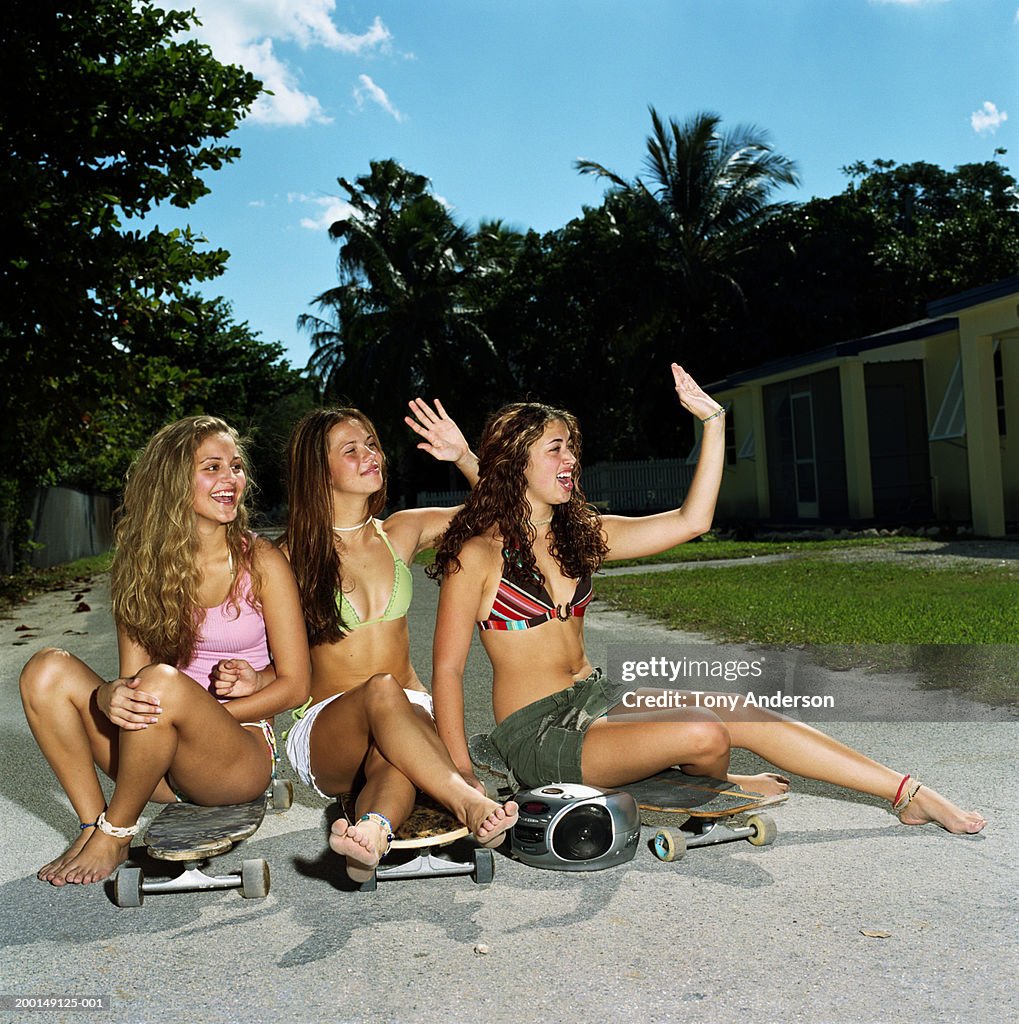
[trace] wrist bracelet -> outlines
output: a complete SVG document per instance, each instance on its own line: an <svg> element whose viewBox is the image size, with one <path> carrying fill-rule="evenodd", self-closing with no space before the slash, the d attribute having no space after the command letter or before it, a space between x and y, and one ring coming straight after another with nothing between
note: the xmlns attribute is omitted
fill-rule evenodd
<svg viewBox="0 0 1019 1024"><path fill-rule="evenodd" d="M705 423L716 418L725 414L726 410L724 406L721 406L717 411L707 417L702 419L701 422Z"/></svg>

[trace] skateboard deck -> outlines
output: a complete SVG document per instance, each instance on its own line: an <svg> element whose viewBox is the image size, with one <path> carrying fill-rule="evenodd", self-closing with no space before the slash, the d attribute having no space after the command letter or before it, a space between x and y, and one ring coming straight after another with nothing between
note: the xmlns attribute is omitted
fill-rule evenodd
<svg viewBox="0 0 1019 1024"><path fill-rule="evenodd" d="M788 794L768 796L747 791L727 781L688 775L674 767L653 777L623 787L637 799L643 824L659 827L652 841L652 850L659 859L670 861L681 859L687 849L746 838L752 845L770 845L777 837L777 828L771 816L757 813L760 809L786 802ZM744 823L735 822L736 817L749 814Z"/></svg>
<svg viewBox="0 0 1019 1024"><path fill-rule="evenodd" d="M156 880L146 879L141 868L130 866L120 867L113 883L113 900L118 907L137 907L142 905L147 894L239 888L244 898L263 898L268 895L270 885L269 864L262 858L243 860L241 872L218 876L207 874L201 867L209 860L229 851L238 843L254 834L263 821L268 803L281 811L292 804L293 787L289 781L275 780L268 791L256 799L242 804L205 806L182 802L165 805L146 830L141 842L151 858L182 864L183 870L173 878Z"/></svg>
<svg viewBox="0 0 1019 1024"><path fill-rule="evenodd" d="M425 795L419 793L415 806L407 820L394 831L394 838L384 861L379 865L371 878L359 885L359 891L375 891L378 881L400 879L469 874L477 884L488 884L494 876L494 856L492 851L475 845L458 855L451 849L442 849L470 836L470 830L459 822L449 811ZM357 816L350 793L340 798L343 812L348 821L357 821Z"/></svg>

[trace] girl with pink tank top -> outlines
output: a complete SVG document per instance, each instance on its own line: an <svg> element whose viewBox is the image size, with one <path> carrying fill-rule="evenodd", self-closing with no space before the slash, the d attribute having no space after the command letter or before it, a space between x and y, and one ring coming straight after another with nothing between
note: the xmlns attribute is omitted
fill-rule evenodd
<svg viewBox="0 0 1019 1024"><path fill-rule="evenodd" d="M246 487L245 459L236 434L223 420L200 415L172 423L154 435L129 473L117 527L111 586L120 657L120 677L107 682L69 652L46 648L34 655L21 674L21 693L29 726L79 817L79 833L64 853L40 869L37 877L56 886L93 883L111 875L125 859L146 801L172 802L179 790L197 805L246 803L264 792L274 771L270 719L307 699L310 685L310 662L299 596L288 562L272 544L249 533L243 500ZM116 781L108 807L96 767Z"/></svg>

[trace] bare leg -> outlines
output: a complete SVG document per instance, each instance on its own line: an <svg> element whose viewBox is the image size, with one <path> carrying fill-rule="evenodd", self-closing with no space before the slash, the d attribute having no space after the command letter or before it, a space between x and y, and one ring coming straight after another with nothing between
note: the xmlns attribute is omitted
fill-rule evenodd
<svg viewBox="0 0 1019 1024"><path fill-rule="evenodd" d="M413 784L372 747L365 762L365 784L357 796L356 809L358 816L371 812L383 815L395 829L408 817L413 809L417 791ZM346 858L347 874L355 882L364 882L371 876L388 846L388 839L382 827L375 820L350 822L341 818L332 825L329 844L333 851Z"/></svg>
<svg viewBox="0 0 1019 1024"><path fill-rule="evenodd" d="M95 822L105 807L105 799L96 770L97 765L109 778L116 778L119 731L98 709L94 700L95 691L104 681L79 659L62 650L47 648L34 655L21 673L20 690L27 720L35 738L82 823ZM59 886L64 884L64 870L91 837L94 829L83 829L63 854L40 869L36 877Z"/></svg>
<svg viewBox="0 0 1019 1024"><path fill-rule="evenodd" d="M399 683L392 675L375 675L361 686L346 692L342 698L334 701L319 714L311 731L310 749L312 770L319 787L326 792L348 792L367 750L374 745L382 756L414 785L440 802L471 829L477 839L485 845L497 845L517 819L517 806L511 801L502 807L469 785L457 771L436 731L418 716Z"/></svg>
<svg viewBox="0 0 1019 1024"><path fill-rule="evenodd" d="M262 737L241 727L212 696L190 679L167 665L154 665L139 672L142 690L158 697L163 710L158 722L136 731L119 730L117 784L105 815L112 826L130 827L135 824L146 802L164 786L169 772L193 800L207 804L230 803L253 799L263 791L271 773L271 760ZM79 852L62 869L62 878L69 883L88 884L109 876L126 858L131 839L114 837L94 828Z"/></svg>
<svg viewBox="0 0 1019 1024"><path fill-rule="evenodd" d="M609 779L595 785L617 785L653 774L673 763L694 774L712 774L709 760L691 753L694 741L683 738L691 729L705 730L711 720L723 729L729 745L748 750L786 771L894 801L904 774L882 765L812 727L769 710L741 705L731 710L720 701L710 710L691 707L634 713L616 713L591 726L584 744L584 773L587 780L591 747L590 776ZM899 817L904 824L936 823L954 833L975 833L987 824L978 812L965 812L932 790L923 786ZM757 791L769 793L764 776L727 777ZM631 730L614 739L607 730L621 727ZM670 762L662 763L676 749L683 755ZM638 768L651 769L644 775L631 774Z"/></svg>
<svg viewBox="0 0 1019 1024"><path fill-rule="evenodd" d="M764 721L727 721L734 746L749 750L784 770L893 801L905 775L871 759L808 725L762 709L754 709L756 714L766 716ZM906 808L898 814L904 824L916 825L934 822L952 833L977 833L985 826L986 820L977 812L966 812L930 788L922 787Z"/></svg>

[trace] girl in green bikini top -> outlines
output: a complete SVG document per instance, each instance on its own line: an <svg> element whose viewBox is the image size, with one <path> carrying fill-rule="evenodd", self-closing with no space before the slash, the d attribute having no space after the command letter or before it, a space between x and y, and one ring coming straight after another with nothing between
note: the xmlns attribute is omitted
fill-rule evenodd
<svg viewBox="0 0 1019 1024"><path fill-rule="evenodd" d="M313 698L287 736L287 753L300 777L327 796L354 792L358 821L338 820L332 827L329 846L346 859L348 876L364 882L387 849L392 830L410 815L419 788L444 804L485 843L499 839L515 818L470 785L454 769L429 717L430 698L411 663L406 615L412 596L411 562L418 552L433 545L448 525L455 508L405 509L385 518L387 463L372 422L358 409L340 408L310 412L294 429L289 446L288 483L290 513L281 545L289 558L297 581L311 649ZM415 399L406 422L425 440L420 447L442 461L453 461L472 484L477 479L477 461L457 427L437 402L435 408Z"/></svg>

